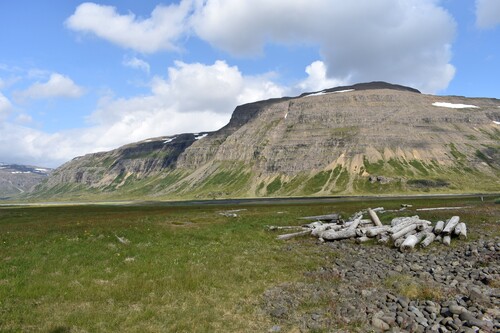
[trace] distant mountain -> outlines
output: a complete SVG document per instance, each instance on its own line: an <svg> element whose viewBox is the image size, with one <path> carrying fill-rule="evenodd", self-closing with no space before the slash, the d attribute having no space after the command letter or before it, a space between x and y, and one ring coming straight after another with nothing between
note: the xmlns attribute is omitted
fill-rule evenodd
<svg viewBox="0 0 500 333"><path fill-rule="evenodd" d="M38 184L42 181L46 179L52 170L53 169L31 166L12 164L0 163L0 198L6 198L30 191L32 187Z"/></svg>
<svg viewBox="0 0 500 333"><path fill-rule="evenodd" d="M500 100L489 98L469 98L457 96L438 96L422 94L417 89L381 82L372 82L350 86L334 88L293 97L274 99L241 105L236 108L229 123L218 131L208 133L184 134L149 139L124 146L115 150L78 157L60 167L29 196L32 198L151 198L174 199L284 196L355 194L451 193L500 191Z"/></svg>

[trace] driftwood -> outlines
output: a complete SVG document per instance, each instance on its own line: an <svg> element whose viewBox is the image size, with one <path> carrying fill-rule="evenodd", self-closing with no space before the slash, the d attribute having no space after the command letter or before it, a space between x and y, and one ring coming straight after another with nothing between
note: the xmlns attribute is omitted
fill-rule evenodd
<svg viewBox="0 0 500 333"><path fill-rule="evenodd" d="M334 223L327 223L329 224L324 224L313 229L311 234L316 237L319 237L323 231L329 230L333 230L336 231L342 229L343 226L339 225L335 225Z"/></svg>
<svg viewBox="0 0 500 333"><path fill-rule="evenodd" d="M383 226L383 225L377 215L375 211L374 211L370 208L368 209L368 213L371 219L375 225L380 227Z"/></svg>
<svg viewBox="0 0 500 333"><path fill-rule="evenodd" d="M310 216L298 218L304 220L325 221L335 221L340 219L340 215L335 213L331 214L315 216Z"/></svg>
<svg viewBox="0 0 500 333"><path fill-rule="evenodd" d="M358 226L360 223L362 219L362 216L360 216L360 217L356 219L348 226L348 230L355 230Z"/></svg>
<svg viewBox="0 0 500 333"><path fill-rule="evenodd" d="M454 217L450 218L446 224L446 225L442 232L443 232L444 235L448 235L452 233L459 222L459 217L457 216L452 216Z"/></svg>
<svg viewBox="0 0 500 333"><path fill-rule="evenodd" d="M420 246L424 248L428 246L435 240L436 236L433 232L427 232L425 237L420 244Z"/></svg>
<svg viewBox="0 0 500 333"><path fill-rule="evenodd" d="M416 230L412 230L402 237L399 238L394 241L394 247L399 248L400 248L402 244L403 244L407 237L411 236L416 234Z"/></svg>
<svg viewBox="0 0 500 333"><path fill-rule="evenodd" d="M423 240L430 231L427 230L427 229L413 235L408 236L404 241L399 249L403 252L410 252L414 250L415 246Z"/></svg>
<svg viewBox="0 0 500 333"><path fill-rule="evenodd" d="M280 240L285 240L290 239L295 237L304 236L310 234L311 234L312 230L306 230L298 232L287 234L277 236L277 239Z"/></svg>
<svg viewBox="0 0 500 333"><path fill-rule="evenodd" d="M461 222L455 227L454 234L458 236L459 238L459 239L463 240L467 238L467 231L466 224L462 222Z"/></svg>
<svg viewBox="0 0 500 333"><path fill-rule="evenodd" d="M391 225L382 225L374 209L368 209L355 214L345 222L341 220L339 214L334 214L304 217L300 219L308 219L314 221L300 226L268 226L268 230L297 230L297 232L281 235L276 239L284 240L307 235L311 235L317 238L319 242L340 240L352 238L357 243L364 243L371 239L376 238L379 243L392 244L403 252L409 252L414 250L419 243L422 248L429 246L433 242L441 242L446 245L450 245L452 237L457 237L464 240L467 236L467 231L465 223L459 223L459 216L454 216L445 223L439 220L433 228L432 222L420 219L417 215L409 217L399 217L395 218L391 221ZM368 214L371 219L363 219L363 214ZM384 208L378 208L379 211Z"/></svg>
<svg viewBox="0 0 500 333"><path fill-rule="evenodd" d="M354 229L344 229L337 231L331 230L327 230L321 233L319 236L325 240L338 240L343 239L352 238L356 236L356 230Z"/></svg>
<svg viewBox="0 0 500 333"><path fill-rule="evenodd" d="M397 217L393 219L392 218L391 225L392 227L405 223L409 222L407 221L412 221L420 218L419 217L417 214L416 216L408 217Z"/></svg>
<svg viewBox="0 0 500 333"><path fill-rule="evenodd" d="M415 223L413 223L406 226L400 230L396 232L391 235L391 239L394 241L399 238L414 230L416 230L417 226L417 224Z"/></svg>
<svg viewBox="0 0 500 333"><path fill-rule="evenodd" d="M444 207L428 208L424 208L416 209L416 211L427 211L444 210L451 210L466 209L471 207L463 206L465 207Z"/></svg>
<svg viewBox="0 0 500 333"><path fill-rule="evenodd" d="M382 233L384 233L388 231L390 227L388 226L382 226L380 227L374 227L366 228L364 231L367 237L374 237Z"/></svg>
<svg viewBox="0 0 500 333"><path fill-rule="evenodd" d="M301 226L267 226L268 230L272 231L277 230L302 230L306 229L305 227Z"/></svg>
<svg viewBox="0 0 500 333"><path fill-rule="evenodd" d="M444 221L438 221L435 226L433 232L437 235L441 234L444 228Z"/></svg>

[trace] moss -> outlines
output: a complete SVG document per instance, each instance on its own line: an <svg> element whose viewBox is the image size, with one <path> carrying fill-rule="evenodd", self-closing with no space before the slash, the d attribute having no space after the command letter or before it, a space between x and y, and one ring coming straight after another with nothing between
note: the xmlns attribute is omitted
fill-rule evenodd
<svg viewBox="0 0 500 333"><path fill-rule="evenodd" d="M450 145L449 143L450 151L452 155L457 161L461 162L465 160L466 158L466 156L458 150L454 144L452 142Z"/></svg>
<svg viewBox="0 0 500 333"><path fill-rule="evenodd" d="M291 179L291 180L282 184L282 192L288 195L298 194L302 194L301 190L300 190L303 185L305 184L307 177L307 176L303 174L299 174Z"/></svg>
<svg viewBox="0 0 500 333"><path fill-rule="evenodd" d="M343 166L339 166L335 168L334 173L337 174L338 172L338 176L336 178L335 187L335 191L338 192L345 191L349 182L350 177L349 176L348 170L342 167Z"/></svg>
<svg viewBox="0 0 500 333"><path fill-rule="evenodd" d="M409 164L419 171L420 173L424 175L428 175L429 173L427 169L426 168L423 163L417 160L413 160L409 161Z"/></svg>
<svg viewBox="0 0 500 333"><path fill-rule="evenodd" d="M266 190L268 195L274 194L276 192L281 189L282 185L281 178L282 177L278 176L272 182L267 185Z"/></svg>
<svg viewBox="0 0 500 333"><path fill-rule="evenodd" d="M370 163L366 157L364 157L364 166L366 171L371 174L375 174L379 173L383 170L385 163L383 160L380 160L374 163Z"/></svg>
<svg viewBox="0 0 500 333"><path fill-rule="evenodd" d="M489 158L483 153L479 150L476 150L475 154L476 156L477 157L486 163L491 166L491 159Z"/></svg>
<svg viewBox="0 0 500 333"><path fill-rule="evenodd" d="M328 181L333 171L321 171L315 175L307 181L304 187L304 193L307 194L311 194L316 193L321 191L321 190Z"/></svg>

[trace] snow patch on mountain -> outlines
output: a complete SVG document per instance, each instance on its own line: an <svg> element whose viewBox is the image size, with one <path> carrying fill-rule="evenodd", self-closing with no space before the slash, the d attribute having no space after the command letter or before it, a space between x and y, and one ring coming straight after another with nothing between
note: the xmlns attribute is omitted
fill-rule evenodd
<svg viewBox="0 0 500 333"><path fill-rule="evenodd" d="M199 134L195 135L195 140L198 140L202 139L208 135L207 133L203 134Z"/></svg>
<svg viewBox="0 0 500 333"><path fill-rule="evenodd" d="M443 102L435 102L431 105L439 107L453 108L455 109L470 108L479 108L478 106L472 105L462 104L458 104Z"/></svg>
<svg viewBox="0 0 500 333"><path fill-rule="evenodd" d="M331 92L323 91L306 95L304 97L318 96L331 94L340 93L350 92L356 90L354 89L347 89L343 90L340 90Z"/></svg>

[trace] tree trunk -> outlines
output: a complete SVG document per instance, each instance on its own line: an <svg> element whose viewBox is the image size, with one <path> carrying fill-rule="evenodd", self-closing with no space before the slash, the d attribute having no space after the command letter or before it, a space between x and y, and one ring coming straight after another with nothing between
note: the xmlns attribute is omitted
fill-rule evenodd
<svg viewBox="0 0 500 333"><path fill-rule="evenodd" d="M403 223L406 223L410 221L417 220L419 219L419 216L417 214L416 216L408 217L397 217L392 219L391 223L391 227L393 227L399 225Z"/></svg>
<svg viewBox="0 0 500 333"><path fill-rule="evenodd" d="M338 225L335 223L327 223L329 224L324 224L315 228L312 229L311 235L317 237L318 237L322 234L321 233L327 230L335 230L333 231L339 230L343 228L343 226L339 225Z"/></svg>
<svg viewBox="0 0 500 333"><path fill-rule="evenodd" d="M380 227L383 226L383 225L377 215L375 211L369 208L368 211L368 213L371 219L375 225Z"/></svg>
<svg viewBox="0 0 500 333"><path fill-rule="evenodd" d="M277 236L277 239L280 240L285 240L290 239L296 237L302 236L310 234L312 230L304 230L306 231L302 231L294 233L286 234Z"/></svg>
<svg viewBox="0 0 500 333"><path fill-rule="evenodd" d="M451 237L448 235L444 235L442 239L443 244L447 246L450 246L451 241Z"/></svg>
<svg viewBox="0 0 500 333"><path fill-rule="evenodd" d="M277 230L302 230L306 229L305 227L301 226L267 226L268 230L272 231Z"/></svg>
<svg viewBox="0 0 500 333"><path fill-rule="evenodd" d="M402 245L406 238L412 235L414 235L416 234L416 230L412 230L404 236L399 238L394 241L394 247L398 248Z"/></svg>
<svg viewBox="0 0 500 333"><path fill-rule="evenodd" d="M444 221L438 221L435 226L434 229L433 233L437 235L441 234L444 228Z"/></svg>
<svg viewBox="0 0 500 333"><path fill-rule="evenodd" d="M428 231L424 230L414 235L411 235L406 238L399 249L403 252L411 252L419 242L421 242L423 238L427 236Z"/></svg>
<svg viewBox="0 0 500 333"><path fill-rule="evenodd" d="M463 240L467 239L467 231L466 224L462 222L456 226L454 231L455 235L458 235L459 239Z"/></svg>
<svg viewBox="0 0 500 333"><path fill-rule="evenodd" d="M374 237L378 235L379 234L384 233L388 231L390 227L388 226L383 226L381 227L375 227L367 228L365 229L365 233L367 237Z"/></svg>
<svg viewBox="0 0 500 333"><path fill-rule="evenodd" d="M322 215L316 216L312 216L302 217L299 219L305 220L324 221L329 221L338 220L340 219L340 215L335 213L333 214Z"/></svg>
<svg viewBox="0 0 500 333"><path fill-rule="evenodd" d="M425 237L420 244L420 246L424 248L428 246L435 240L436 236L433 232L428 232Z"/></svg>
<svg viewBox="0 0 500 333"><path fill-rule="evenodd" d="M326 240L337 240L351 238L356 237L356 230L354 229L343 229L338 231L328 230L325 231L320 234L320 237Z"/></svg>
<svg viewBox="0 0 500 333"><path fill-rule="evenodd" d="M450 218L446 224L445 228L443 230L443 234L448 235L449 235L452 233L456 226L459 222L459 217L457 216L452 216L454 217Z"/></svg>
<svg viewBox="0 0 500 333"><path fill-rule="evenodd" d="M417 228L417 224L415 223L411 223L413 224L408 225L402 229L397 232L392 234L391 237L393 241L405 235L411 231L415 230Z"/></svg>
<svg viewBox="0 0 500 333"><path fill-rule="evenodd" d="M352 222L353 223L349 225L348 229L351 230L355 230L358 226L360 223L362 218L360 217L356 219Z"/></svg>

